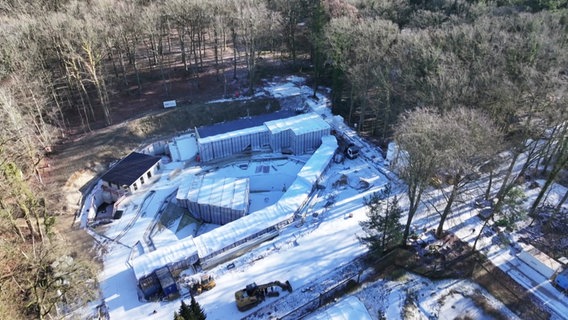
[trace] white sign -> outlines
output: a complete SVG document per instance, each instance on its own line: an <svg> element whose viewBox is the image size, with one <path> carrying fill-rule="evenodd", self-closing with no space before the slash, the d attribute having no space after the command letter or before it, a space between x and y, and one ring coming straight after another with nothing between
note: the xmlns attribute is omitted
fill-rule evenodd
<svg viewBox="0 0 568 320"><path fill-rule="evenodd" d="M163 101L163 104L164 108L169 108L176 107L176 100L171 100L169 101Z"/></svg>

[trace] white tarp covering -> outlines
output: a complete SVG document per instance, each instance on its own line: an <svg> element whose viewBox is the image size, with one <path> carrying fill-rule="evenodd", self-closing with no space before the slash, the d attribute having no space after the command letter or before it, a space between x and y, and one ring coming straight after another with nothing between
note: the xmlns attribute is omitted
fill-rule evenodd
<svg viewBox="0 0 568 320"><path fill-rule="evenodd" d="M330 131L330 125L317 114L313 113L309 113L287 118L265 122L264 125L225 133L198 139L199 150L202 161L207 161L219 158L224 158L243 151L249 147L253 150L259 150L263 147L269 144L274 152L279 152L287 148L292 148L295 154L302 154L309 150L312 150L318 147L322 136L329 135Z"/></svg>
<svg viewBox="0 0 568 320"><path fill-rule="evenodd" d="M297 210L303 206L307 200L314 184L327 167L333 156L337 147L337 142L334 136L326 136L322 138L322 144L299 172L295 181L287 190L277 203L240 219L213 230L194 239L198 252L199 258L204 258L222 251L234 244L241 242L247 238L251 238L267 229L293 217Z"/></svg>
<svg viewBox="0 0 568 320"><path fill-rule="evenodd" d="M301 88L299 87L294 83L290 82L285 82L287 83L283 83L266 87L265 89L269 94L269 95L274 97L277 98L289 97L294 96L299 96L301 93Z"/></svg>
<svg viewBox="0 0 568 320"><path fill-rule="evenodd" d="M266 122L265 125L268 129L270 133L270 144L274 152L279 152L285 149L290 148L296 154L302 154L309 150L312 150L318 147L322 136L329 135L331 126L318 115L314 113L308 113L288 118L270 121Z"/></svg>
<svg viewBox="0 0 568 320"><path fill-rule="evenodd" d="M331 127L318 114L314 113L308 113L288 118L270 121L266 122L265 125L272 134L274 134L282 131L291 130L296 132L300 132L313 131L312 127L313 128L320 127L325 127L329 129Z"/></svg>
<svg viewBox="0 0 568 320"><path fill-rule="evenodd" d="M188 208L196 218L203 220L208 223L221 224L225 224L240 218L248 213L249 197L249 178L234 178L212 179L202 176L190 176L179 186L176 198L182 207Z"/></svg>
<svg viewBox="0 0 568 320"><path fill-rule="evenodd" d="M190 134L174 138L171 142L168 143L168 148L173 162L174 161L184 161L189 160L195 157L198 151L197 145L197 141L194 134Z"/></svg>
<svg viewBox="0 0 568 320"><path fill-rule="evenodd" d="M292 219L297 210L301 208L307 201L315 183L328 166L338 146L337 141L334 136L324 136L322 140L322 144L310 158L298 174L296 179L283 195L279 202L242 218L219 227L195 238L190 236L174 244L143 255L135 259L131 262L135 275L138 280L160 268L193 257L201 259L211 258L231 248L235 247L262 235L284 221ZM188 192L192 184L181 185L177 194Z"/></svg>
<svg viewBox="0 0 568 320"><path fill-rule="evenodd" d="M199 150L202 161L208 161L213 159L226 157L236 153L243 152L246 148L250 146L252 150L260 150L263 146L268 144L268 135L269 133L265 126L259 126L230 132L198 139Z"/></svg>
<svg viewBox="0 0 568 320"><path fill-rule="evenodd" d="M162 267L176 263L184 259L195 259L191 263L195 263L197 259L197 251L192 237L190 236L184 239L167 246L161 247L156 250L140 256L131 261L131 263L136 279L140 279L152 273L156 270Z"/></svg>

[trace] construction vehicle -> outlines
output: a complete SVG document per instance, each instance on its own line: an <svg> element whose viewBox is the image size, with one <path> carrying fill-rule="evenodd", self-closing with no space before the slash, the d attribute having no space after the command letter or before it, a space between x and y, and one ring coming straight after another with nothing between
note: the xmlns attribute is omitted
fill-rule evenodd
<svg viewBox="0 0 568 320"><path fill-rule="evenodd" d="M345 150L345 156L350 159L354 159L358 157L360 149L359 148L359 147L351 143L352 144L349 144Z"/></svg>
<svg viewBox="0 0 568 320"><path fill-rule="evenodd" d="M274 281L269 283L258 285L254 282L248 285L243 289L235 292L235 298L238 310L241 311L245 311L250 309L256 306L266 299L266 297L276 297L280 295L279 290L274 288L279 286L281 290L284 291L292 292L292 287L288 280L284 283L278 281Z"/></svg>
<svg viewBox="0 0 568 320"><path fill-rule="evenodd" d="M198 295L202 293L203 291L207 291L210 290L216 286L216 283L214 279L211 275L206 274L202 274L199 278L195 278L191 280L190 286L191 294L194 295Z"/></svg>

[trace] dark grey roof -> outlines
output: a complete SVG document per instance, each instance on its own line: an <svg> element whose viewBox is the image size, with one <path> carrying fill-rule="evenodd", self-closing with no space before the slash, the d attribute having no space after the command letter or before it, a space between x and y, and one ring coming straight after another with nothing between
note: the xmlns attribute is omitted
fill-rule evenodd
<svg viewBox="0 0 568 320"><path fill-rule="evenodd" d="M101 179L110 183L116 184L120 186L126 185L129 186L142 176L147 171L161 159L160 157L152 156L136 152L132 152L111 168L103 175Z"/></svg>
<svg viewBox="0 0 568 320"><path fill-rule="evenodd" d="M272 113L259 115L247 118L230 121L219 123L209 126L205 126L197 128L198 138L204 138L238 130L260 126L264 124L265 122L287 118L297 115L294 111L284 110Z"/></svg>

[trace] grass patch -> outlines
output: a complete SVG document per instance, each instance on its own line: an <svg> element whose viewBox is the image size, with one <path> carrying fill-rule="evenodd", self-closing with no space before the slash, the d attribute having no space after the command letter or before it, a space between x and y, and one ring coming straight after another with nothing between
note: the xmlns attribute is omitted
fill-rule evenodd
<svg viewBox="0 0 568 320"><path fill-rule="evenodd" d="M508 318L492 305L482 293L478 291L477 291L469 298L471 298L475 305L483 310L485 314L489 315L491 318L499 320L507 320Z"/></svg>
<svg viewBox="0 0 568 320"><path fill-rule="evenodd" d="M386 275L385 279L392 281L403 282L408 278L408 274L406 270L402 268L393 268L392 271L387 274Z"/></svg>
<svg viewBox="0 0 568 320"><path fill-rule="evenodd" d="M243 117L271 113L280 110L280 105L277 99L269 98L259 98L259 99L213 103L189 104L158 114L154 114L134 121L129 127L132 134L141 137L161 137L166 136L197 127L238 119Z"/></svg>

